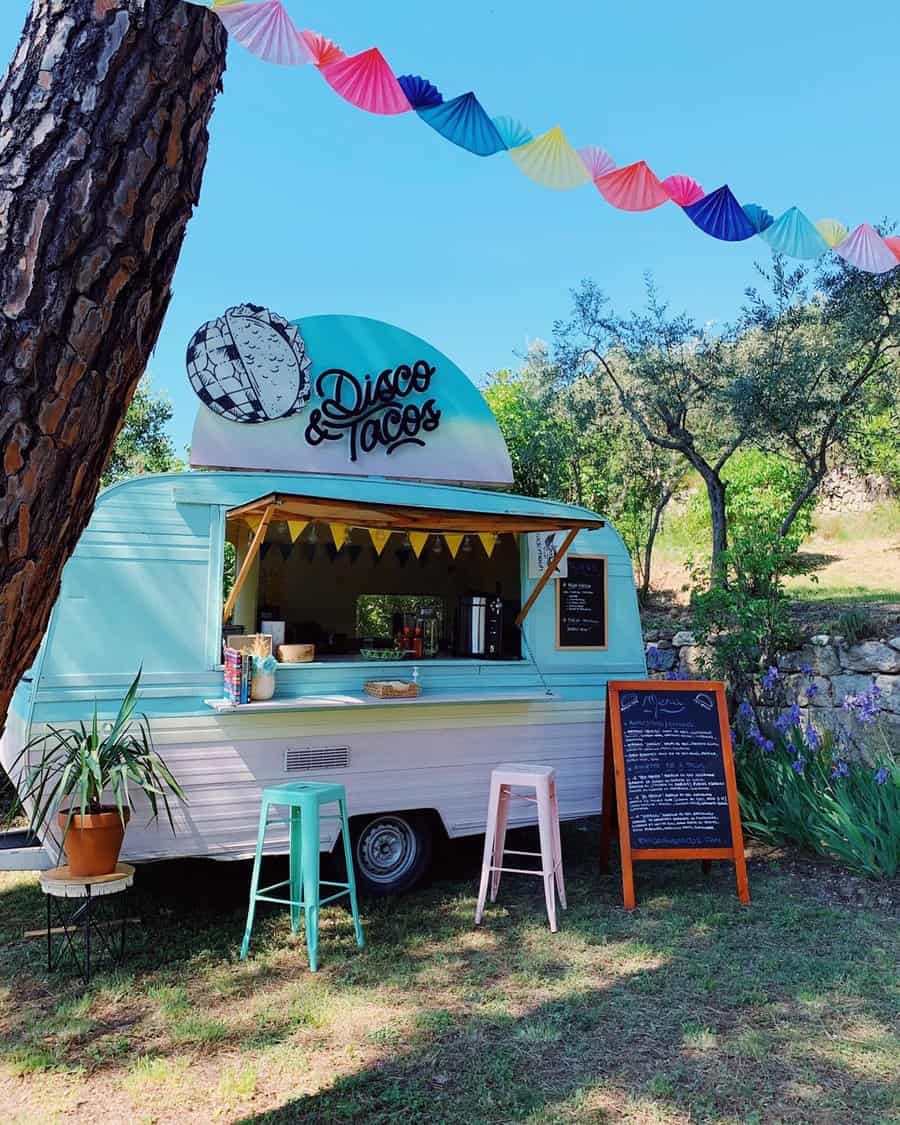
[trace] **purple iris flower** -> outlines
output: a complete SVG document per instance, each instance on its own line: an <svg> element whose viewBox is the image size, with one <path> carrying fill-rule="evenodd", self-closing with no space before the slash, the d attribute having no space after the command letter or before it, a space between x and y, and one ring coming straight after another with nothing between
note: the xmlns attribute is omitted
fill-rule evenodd
<svg viewBox="0 0 900 1125"><path fill-rule="evenodd" d="M843 759L837 759L833 765L831 773L831 777L835 779L848 777L850 772L848 762Z"/></svg>
<svg viewBox="0 0 900 1125"><path fill-rule="evenodd" d="M788 713L782 713L774 720L774 725L781 735L785 734L790 724Z"/></svg>
<svg viewBox="0 0 900 1125"><path fill-rule="evenodd" d="M772 690L777 682L779 681L780 677L777 667L773 666L769 666L767 673L762 677L762 685L767 690Z"/></svg>
<svg viewBox="0 0 900 1125"><path fill-rule="evenodd" d="M754 715L752 707L748 700L743 700L738 709L738 717L747 722L752 722Z"/></svg>
<svg viewBox="0 0 900 1125"><path fill-rule="evenodd" d="M808 677L813 674L813 669L811 665L807 662L803 662L801 666L801 670L802 674Z"/></svg>
<svg viewBox="0 0 900 1125"><path fill-rule="evenodd" d="M875 772L875 782L879 785L884 785L887 781L889 777L889 769L885 766L880 766Z"/></svg>
<svg viewBox="0 0 900 1125"><path fill-rule="evenodd" d="M805 693L808 699L811 700L819 693L819 686L815 683L811 683L806 687Z"/></svg>
<svg viewBox="0 0 900 1125"><path fill-rule="evenodd" d="M772 753L775 749L773 741L770 739L765 739L763 744L763 748L766 753Z"/></svg>
<svg viewBox="0 0 900 1125"><path fill-rule="evenodd" d="M805 736L807 744L812 751L817 751L821 745L821 739L819 733L811 724L807 724L805 731Z"/></svg>
<svg viewBox="0 0 900 1125"><path fill-rule="evenodd" d="M802 774L805 766L805 759L801 756L799 756L791 762L791 768L798 774Z"/></svg>

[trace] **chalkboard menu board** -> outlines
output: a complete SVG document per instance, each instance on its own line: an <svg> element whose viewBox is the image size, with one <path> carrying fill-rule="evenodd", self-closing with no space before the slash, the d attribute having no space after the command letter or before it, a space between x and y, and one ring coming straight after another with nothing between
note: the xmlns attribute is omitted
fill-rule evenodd
<svg viewBox="0 0 900 1125"><path fill-rule="evenodd" d="M659 690L621 693L618 697L631 845L633 849L656 848L733 847L720 727L715 696L708 691L686 692L666 692L664 683Z"/></svg>
<svg viewBox="0 0 900 1125"><path fill-rule="evenodd" d="M749 903L735 775L732 757L724 684L704 681L637 681L608 683L603 808L603 853L607 860L611 830L613 787L618 818L626 908L635 905L631 861L649 859L733 859L736 869L739 897Z"/></svg>
<svg viewBox="0 0 900 1125"><path fill-rule="evenodd" d="M607 561L604 556L568 554L568 577L556 579L556 645L558 649L601 650L607 648Z"/></svg>

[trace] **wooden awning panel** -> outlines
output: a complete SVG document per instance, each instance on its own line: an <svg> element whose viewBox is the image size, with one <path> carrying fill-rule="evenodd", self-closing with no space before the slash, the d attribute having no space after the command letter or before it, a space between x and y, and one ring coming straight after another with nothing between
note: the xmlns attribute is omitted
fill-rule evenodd
<svg viewBox="0 0 900 1125"><path fill-rule="evenodd" d="M497 513L453 510L394 504L383 504L291 494L272 493L228 511L228 518L262 517L269 512L268 522L275 520L305 520L340 523L369 528L431 532L526 532L597 529L605 526L602 519L582 516Z"/></svg>

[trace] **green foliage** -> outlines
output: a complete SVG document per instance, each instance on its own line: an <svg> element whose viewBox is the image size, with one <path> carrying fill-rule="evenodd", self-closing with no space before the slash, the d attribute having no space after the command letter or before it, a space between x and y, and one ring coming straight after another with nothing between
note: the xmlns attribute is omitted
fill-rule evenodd
<svg viewBox="0 0 900 1125"><path fill-rule="evenodd" d="M895 495L900 495L900 417L900 406L895 402L863 418L858 431L848 439L848 452L856 467L862 472L887 478Z"/></svg>
<svg viewBox="0 0 900 1125"><path fill-rule="evenodd" d="M730 533L736 541L763 535L774 538L779 534L779 529L793 502L805 483L806 475L802 469L781 455L765 453L755 449L746 449L734 455L723 472L723 478L727 482L726 505ZM801 508L786 537L788 543L796 548L813 530L813 502L811 498Z"/></svg>
<svg viewBox="0 0 900 1125"><path fill-rule="evenodd" d="M222 597L223 605L227 601L236 580L237 570L237 554L235 545L226 539L224 546L223 575Z"/></svg>
<svg viewBox="0 0 900 1125"><path fill-rule="evenodd" d="M842 613L836 623L835 632L844 637L847 645L855 645L871 634L872 625L868 617L859 610L851 608Z"/></svg>
<svg viewBox="0 0 900 1125"><path fill-rule="evenodd" d="M693 573L692 624L699 641L710 648L710 672L727 679L738 692L763 664L773 663L777 653L789 647L794 638L794 629L788 614L788 598L784 586L784 577L801 572L802 568L793 545L787 540L768 534L764 530L748 531L724 553L714 574L709 567L695 567Z"/></svg>
<svg viewBox="0 0 900 1125"><path fill-rule="evenodd" d="M768 741L753 726L737 739L735 756L743 823L749 834L771 844L797 843L869 877L892 878L900 871L900 768L889 754L882 755L874 766L845 759L839 737L831 729L820 732L796 722L781 730L772 730Z"/></svg>
<svg viewBox="0 0 900 1125"><path fill-rule="evenodd" d="M174 446L166 430L173 414L171 403L165 396L154 394L149 376L145 376L140 382L128 408L124 422L101 478L102 487L106 487L121 480L146 473L157 473L182 470L185 464L175 455Z"/></svg>
<svg viewBox="0 0 900 1125"><path fill-rule="evenodd" d="M185 794L166 764L153 747L149 724L144 715L134 723L133 718L141 673L140 669L126 694L112 723L101 726L96 705L90 727L82 723L76 728L61 729L50 727L48 733L30 741L13 762L9 775L17 780L19 806L31 809L31 826L36 830L55 815L65 801L69 802L66 831L76 811L82 816L102 810L104 793L110 793L124 825L126 808L133 808L130 787L137 786L147 797L154 819L158 817L160 800L174 829L168 798L169 792L184 802Z"/></svg>

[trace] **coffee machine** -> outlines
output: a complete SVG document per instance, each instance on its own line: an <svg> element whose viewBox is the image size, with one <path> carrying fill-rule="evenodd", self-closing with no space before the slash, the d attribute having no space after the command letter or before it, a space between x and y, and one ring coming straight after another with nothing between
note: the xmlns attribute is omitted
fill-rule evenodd
<svg viewBox="0 0 900 1125"><path fill-rule="evenodd" d="M488 659L499 659L502 655L503 629L503 600L499 593L494 595L479 595L460 597L458 601L456 639L456 655L467 657L480 657Z"/></svg>

